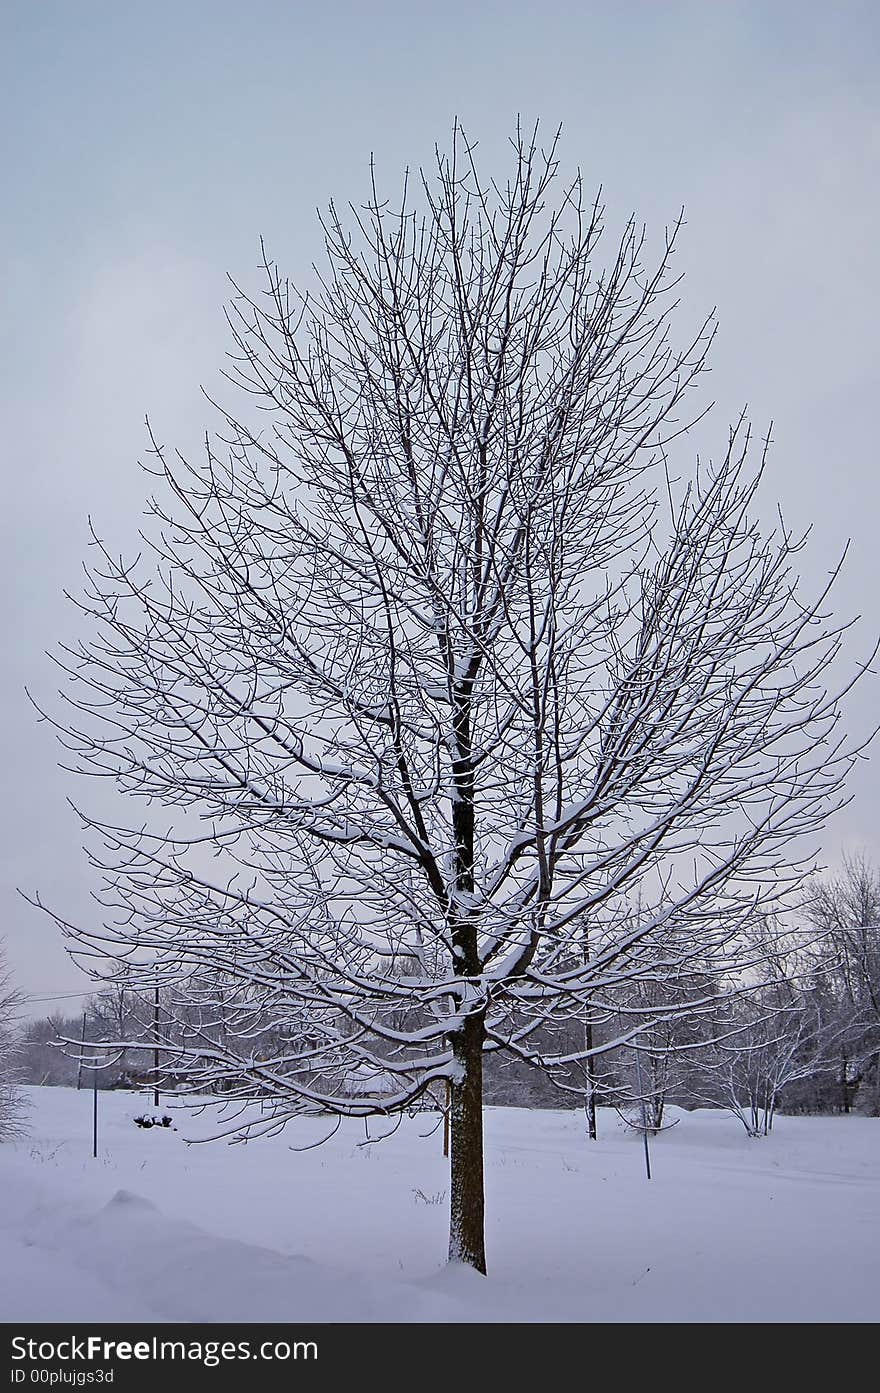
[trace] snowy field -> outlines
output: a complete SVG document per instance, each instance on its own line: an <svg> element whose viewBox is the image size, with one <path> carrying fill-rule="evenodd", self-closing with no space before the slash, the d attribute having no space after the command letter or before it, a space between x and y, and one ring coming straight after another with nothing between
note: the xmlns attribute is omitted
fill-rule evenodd
<svg viewBox="0 0 880 1393"><path fill-rule="evenodd" d="M640 1140L611 1115L600 1114L600 1141L588 1144L580 1115L495 1108L487 1110L487 1235L489 1278L444 1267L449 1181L438 1131L427 1137L432 1117L409 1119L381 1145L364 1145L364 1123L347 1123L324 1148L295 1151L327 1130L319 1120L304 1120L279 1137L242 1146L185 1144L210 1132L210 1121L173 1108L177 1131L137 1128L133 1116L152 1109L150 1097L128 1093L100 1094L99 1159L91 1156L91 1093L30 1088L30 1137L0 1147L0 1319L39 1321L874 1321L880 1317L880 1121L866 1118L778 1118L771 1138L750 1141L734 1118L719 1113L675 1113L679 1123L652 1143L653 1181L645 1179Z"/></svg>

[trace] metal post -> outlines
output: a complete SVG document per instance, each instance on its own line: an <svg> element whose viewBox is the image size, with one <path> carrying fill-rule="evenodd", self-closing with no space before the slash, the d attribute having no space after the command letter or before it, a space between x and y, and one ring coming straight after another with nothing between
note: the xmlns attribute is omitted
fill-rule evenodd
<svg viewBox="0 0 880 1393"><path fill-rule="evenodd" d="M98 1150L98 1098L97 1075L96 1071L93 1071L93 1158L97 1160Z"/></svg>
<svg viewBox="0 0 880 1393"><path fill-rule="evenodd" d="M642 1099L641 1107L644 1148L646 1171L647 1179L651 1181L651 1172L646 1109L644 1099Z"/></svg>
<svg viewBox="0 0 880 1393"><path fill-rule="evenodd" d="M585 1096L585 1112L589 1139L595 1141L597 1137L596 1094L594 1075L593 1042L593 1028L589 1002L584 1000L584 1021L583 1032L584 1036L586 1089ZM589 942L587 930L583 934L583 963L585 970L589 963Z"/></svg>
<svg viewBox="0 0 880 1393"><path fill-rule="evenodd" d="M159 1108L159 1051L158 1047L159 1037L159 987L155 986L154 995L154 1093L153 1097L154 1107Z"/></svg>

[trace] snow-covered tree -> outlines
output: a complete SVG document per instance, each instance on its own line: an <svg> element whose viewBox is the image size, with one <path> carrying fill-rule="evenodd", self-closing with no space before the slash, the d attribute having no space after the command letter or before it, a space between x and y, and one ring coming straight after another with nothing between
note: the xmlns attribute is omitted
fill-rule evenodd
<svg viewBox="0 0 880 1393"><path fill-rule="evenodd" d="M738 1118L751 1137L769 1134L783 1089L795 1083L833 1072L842 1034L846 1029L837 1017L828 1017L823 1011L823 999L820 993L776 981L720 1004L713 1037L702 1046L686 1086L690 1101L725 1108Z"/></svg>
<svg viewBox="0 0 880 1393"><path fill-rule="evenodd" d="M827 962L825 966L826 994L833 997L842 1026L848 1022L850 1029L840 1031L839 1069L844 1110L849 1110L849 1094L862 1087L868 1109L880 1116L880 873L865 855L845 856L839 873L819 881L809 892L806 909L809 919L825 937Z"/></svg>
<svg viewBox="0 0 880 1393"><path fill-rule="evenodd" d="M143 558L124 562L101 543L82 605L95 635L62 656L73 715L57 719L81 766L148 809L132 818L88 815L107 913L104 926L64 924L80 961L115 955L135 992L173 984L177 1001L227 982L236 1006L205 1048L178 1047L197 1084L221 1077L234 1095L263 1101L235 1124L258 1132L316 1107L337 1114L394 1113L449 1085L452 1123L450 1256L484 1271L483 1053L496 1051L565 1078L594 1052L640 1037L659 1013L634 983L736 969L744 921L798 883L791 841L815 831L836 802L854 754L839 733L839 702L822 680L842 641L818 600L802 597L793 565L801 542L782 527L764 537L752 512L761 464L751 467L746 421L725 435L719 458L676 482L667 455L691 422L684 403L705 365L712 322L672 346L677 222L649 264L647 233L631 220L602 263L603 208L558 176L556 152L517 132L508 177L487 181L459 128L449 150L391 206L373 185L365 207L323 219L327 261L313 292L298 294L266 254L261 294L237 290L228 312L234 340L230 375L244 393L198 461L171 455L151 436L156 490ZM662 1016L714 1004L664 993Z"/></svg>
<svg viewBox="0 0 880 1393"><path fill-rule="evenodd" d="M637 1038L611 1057L617 1068L617 1086L612 1100L624 1116L655 1133L662 1129L667 1105L688 1096L693 1072L706 1048L717 1042L726 1025L726 1004L717 984L709 973L673 975L638 981L628 994L631 1009L635 1006L654 1017ZM695 1011L689 1014L685 1008L689 997L697 1003ZM672 1008L668 1015L663 1012L667 1002ZM710 1011L706 1004L715 997Z"/></svg>
<svg viewBox="0 0 880 1393"><path fill-rule="evenodd" d="M0 1142L21 1135L23 1130L25 1111L24 1099L19 1086L20 1078L20 1044L18 1036L19 1014L24 998L15 988L5 962L2 943L0 943Z"/></svg>
<svg viewBox="0 0 880 1393"><path fill-rule="evenodd" d="M739 1119L750 1136L768 1135L785 1089L831 1074L852 1033L852 1018L840 1011L829 988L833 965L829 960L829 936L801 922L785 926L772 917L761 917L752 928L756 965L737 989L719 998L710 1032L687 1053L679 1093L690 1101L725 1108Z"/></svg>

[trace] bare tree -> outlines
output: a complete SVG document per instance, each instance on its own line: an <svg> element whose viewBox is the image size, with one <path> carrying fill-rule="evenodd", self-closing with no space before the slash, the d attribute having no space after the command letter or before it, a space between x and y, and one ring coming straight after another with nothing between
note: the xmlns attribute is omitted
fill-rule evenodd
<svg viewBox="0 0 880 1393"><path fill-rule="evenodd" d="M841 1016L851 1024L849 1030L841 1031L839 1060L843 1111L849 1111L850 1093L863 1083L873 1089L869 1106L874 1115L880 1115L880 874L864 855L844 856L841 872L812 886L806 908L809 918L826 937L829 961L824 974L830 979Z"/></svg>
<svg viewBox="0 0 880 1393"><path fill-rule="evenodd" d="M17 1029L20 1011L24 1000L22 994L13 986L0 943L0 1142L21 1136L24 1130L25 1101L19 1086L21 1075L20 1043Z"/></svg>
<svg viewBox="0 0 880 1393"><path fill-rule="evenodd" d="M79 1070L76 1052L59 1050L58 1045L59 1040L75 1038L80 1023L76 1017L66 1017L59 1011L51 1016L32 1020L25 1025L20 1041L19 1065L22 1082L31 1085L70 1086L76 1083Z"/></svg>
<svg viewBox="0 0 880 1393"><path fill-rule="evenodd" d="M720 1044L726 1025L726 1003L720 993L720 986L709 973L664 976L665 965L661 965L661 976L639 980L628 994L631 1004L637 1004L641 1011L653 1013L653 1021L640 1032L638 1038L619 1051L618 1074L615 1105L631 1126L645 1127L654 1134L663 1129L667 1104L687 1095L695 1063L703 1056L707 1045ZM686 1001L693 998L698 1005L693 1013L686 1012ZM663 1010L668 1002L673 1009L667 1014Z"/></svg>
<svg viewBox="0 0 880 1393"><path fill-rule="evenodd" d="M716 461L679 486L666 469L668 447L691 423L683 404L705 365L711 320L677 350L670 341L677 222L649 267L645 229L630 220L601 270L602 206L558 179L556 150L517 133L508 182L485 182L461 130L394 209L373 189L365 207L322 219L328 264L313 292L298 294L264 252L265 290L254 297L237 288L228 313L234 342L229 375L246 396L196 462L169 455L153 436L149 468L159 477L142 559L128 563L101 544L82 600L95 636L61 654L71 715L58 720L78 768L167 813L130 826L87 814L108 917L102 927L65 924L79 958L117 956L136 991L173 982L178 1000L208 972L227 977L238 1014L197 1058L196 1082L221 1076L243 1102L260 1094L264 1108L235 1124L258 1132L314 1107L342 1115L398 1112L449 1081L452 1119L450 1257L484 1271L482 1055L496 1050L559 1074L591 1056L581 1023L619 1020L620 988L661 975L735 969L745 919L798 884L800 865L787 866L792 840L815 831L838 800L853 754L838 731L839 703L822 681L844 632L797 593L793 559L801 543L783 527L763 538L751 513L761 468L748 465L749 427L740 419ZM637 999L603 1049L638 1037L658 1013ZM281 1029L273 1046L258 1025L268 1017ZM642 913L634 925L622 913L637 897Z"/></svg>
<svg viewBox="0 0 880 1393"><path fill-rule="evenodd" d="M790 934L762 922L758 939L767 947L760 984L732 994L718 1003L712 1036L697 1047L684 1090L690 1101L725 1108L739 1119L749 1136L769 1135L782 1092L787 1086L833 1072L842 1042L849 1036L851 1024L830 1008L821 973L816 970L817 942L809 933Z"/></svg>

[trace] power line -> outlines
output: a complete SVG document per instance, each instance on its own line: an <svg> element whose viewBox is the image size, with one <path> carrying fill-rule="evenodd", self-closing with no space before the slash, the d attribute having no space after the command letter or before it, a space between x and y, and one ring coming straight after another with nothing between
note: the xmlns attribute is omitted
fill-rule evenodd
<svg viewBox="0 0 880 1393"><path fill-rule="evenodd" d="M53 995L33 995L25 993L29 1002L48 1002L76 998L81 998L96 994L100 989L94 987L81 992L70 992Z"/></svg>

